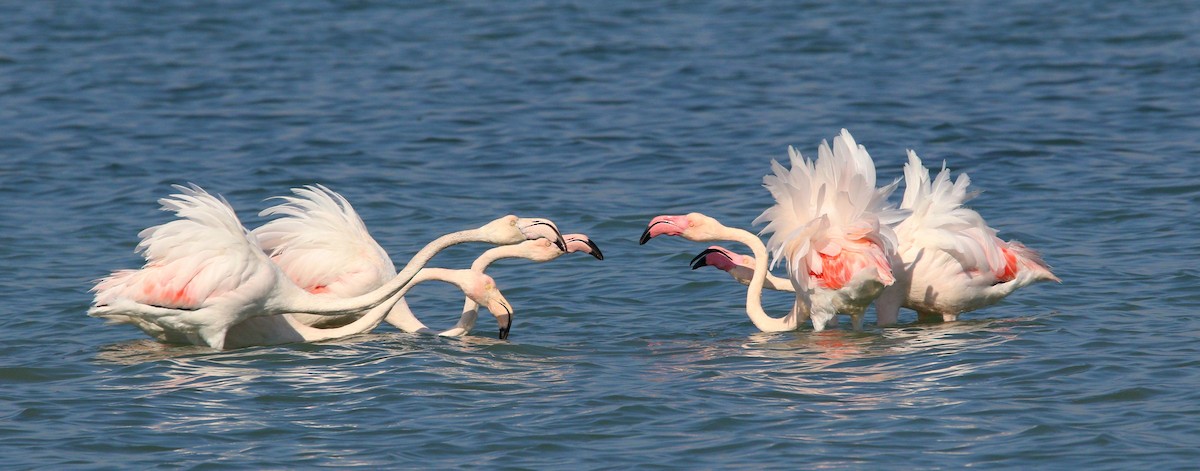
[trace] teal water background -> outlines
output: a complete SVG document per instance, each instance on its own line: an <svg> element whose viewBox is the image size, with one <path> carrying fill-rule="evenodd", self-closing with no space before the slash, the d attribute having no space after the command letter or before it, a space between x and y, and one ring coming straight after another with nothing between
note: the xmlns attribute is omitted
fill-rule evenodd
<svg viewBox="0 0 1200 471"><path fill-rule="evenodd" d="M962 468L1193 469L1200 460L1200 281L1197 212L1200 196L1200 8L1192 2L617 2L155 2L4 2L0 7L0 460L3 469L183 467L233 469L420 467L603 469ZM389 327L339 341L219 352L154 343L137 330L86 317L91 281L114 269L137 267L137 231L169 220L154 201L187 181L228 197L248 227L260 224L264 199L310 182L327 184L353 202L380 243L400 261L436 236L511 213L552 218L567 232L586 232L603 248L605 261L575 255L545 264L503 261L490 271L518 311L511 340L499 342L486 319L468 339L445 339L401 333ZM791 144L808 154L844 126L873 154L883 182L900 176L906 148L970 175L982 195L971 203L1002 233L1040 250L1064 283L1035 285L951 325L916 324L908 311L898 327L770 334L758 333L743 313L744 289L716 270L689 271L687 261L706 246L672 238L636 245L645 223L655 215L699 211L744 229L771 201L760 180ZM431 286L414 291L413 306L428 324L450 326L462 301L450 288ZM448 249L433 265L465 268L483 246ZM768 308L781 313L789 299L768 293Z"/></svg>

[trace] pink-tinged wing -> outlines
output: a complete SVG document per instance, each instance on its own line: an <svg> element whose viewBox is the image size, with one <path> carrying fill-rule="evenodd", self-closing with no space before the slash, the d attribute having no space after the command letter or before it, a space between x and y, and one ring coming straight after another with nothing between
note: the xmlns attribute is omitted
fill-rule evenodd
<svg viewBox="0 0 1200 471"><path fill-rule="evenodd" d="M280 197L284 202L260 212L260 216L283 216L269 222L253 231L260 244L287 276L300 287L315 294L328 293L343 297L356 296L373 290L395 276L396 270L386 251L371 237L364 223L348 201L339 194L321 185L293 189L294 196Z"/></svg>
<svg viewBox="0 0 1200 471"><path fill-rule="evenodd" d="M977 212L962 205L977 194L967 190L971 179L965 174L960 174L953 183L950 179L950 171L944 166L932 181L918 156L911 149L908 153L909 161L905 166L906 188L902 208L911 210L911 215L895 228L900 241L900 253L907 259L914 258L919 251L942 251L951 256L961 267L961 272L970 277L981 277L984 283L1009 281L1014 277L1017 269L1015 255L987 224ZM928 260L936 259L929 255Z"/></svg>
<svg viewBox="0 0 1200 471"><path fill-rule="evenodd" d="M120 270L100 280L92 290L96 293L94 304L100 306L122 299L167 308L198 309L226 296L255 296L236 292L258 274L272 269L256 244L240 223L232 209L224 199L212 196L196 185L176 187L181 192L159 200L165 210L174 211L180 219L143 230L137 249L147 261L140 270Z"/></svg>
<svg viewBox="0 0 1200 471"><path fill-rule="evenodd" d="M773 174L764 177L764 184L777 202L755 219L754 224L768 223L761 234L772 234L767 245L772 254L772 267L782 259L787 261L789 272L802 289L815 285L828 288L840 287L856 273L867 268L876 269L879 281L889 285L894 280L886 255L895 251L896 237L891 228L906 212L890 208L886 201L899 182L877 188L873 161L863 146L857 144L846 130L842 130L831 145L821 142L816 160L808 160L790 147L791 169L773 162Z"/></svg>

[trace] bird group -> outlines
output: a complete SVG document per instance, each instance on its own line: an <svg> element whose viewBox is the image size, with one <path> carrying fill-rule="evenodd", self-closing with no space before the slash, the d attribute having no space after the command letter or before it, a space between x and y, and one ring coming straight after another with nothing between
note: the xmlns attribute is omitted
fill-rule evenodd
<svg viewBox="0 0 1200 471"><path fill-rule="evenodd" d="M293 189L294 196L282 197L283 202L260 213L265 216L282 216L250 232L241 224L229 203L195 185L174 186L180 192L159 200L164 210L174 211L179 219L141 231L137 249L147 261L140 270L119 270L96 282L90 316L133 325L160 341L203 345L218 349L331 339L370 331L384 321L405 331L435 333L417 319L402 298L415 285L431 279L455 284L467 296L460 323L439 335L462 336L474 326L480 304L495 316L500 323L499 338L508 338L514 310L484 271L493 261L505 258L525 258L543 263L570 252L583 252L603 260L601 250L583 234L562 235L555 224L547 219L504 216L478 228L450 233L431 241L413 256L399 273L388 255L368 233L364 223L344 197L321 185ZM450 246L468 242L483 242L499 246L484 252L467 271L424 267L436 253Z"/></svg>
<svg viewBox="0 0 1200 471"><path fill-rule="evenodd" d="M692 260L692 267L715 266L748 286L745 311L756 327L765 332L797 330L807 319L817 332L837 323L836 314L849 315L854 329L860 330L867 307L874 302L878 326L895 324L901 306L917 311L919 319L955 321L960 314L991 305L1018 289L1038 281L1060 281L1036 252L1015 241L1002 241L977 212L963 205L976 194L967 191L970 180L964 173L952 182L945 165L933 180L915 152L909 150L904 172L905 192L898 208L886 201L901 180L877 188L874 161L863 147L844 128L831 144L822 141L816 159L811 161L789 146L790 169L772 161L773 172L763 178L764 187L775 197L775 204L761 213L751 224L767 223L761 234L772 234L766 244L747 230L727 227L702 213L653 217L640 240L642 244L659 235L678 236L697 242L732 241L747 245L754 255L741 255L719 246L708 247ZM764 288L795 293L795 302L787 314L775 318L764 312L760 299ZM784 260L788 275L787 279L769 274L768 251L773 265Z"/></svg>
<svg viewBox="0 0 1200 471"><path fill-rule="evenodd" d="M524 258L542 263L576 251L604 259L597 245L583 234L562 234L549 219L504 216L478 228L450 233L428 243L399 271L345 198L320 184L298 188L259 215L278 217L251 232L243 226L227 201L196 186L174 186L179 192L158 201L178 219L142 231L137 249L147 261L139 270L119 270L96 282L90 316L133 325L162 342L198 344L218 349L331 339L366 332L385 321L404 331L461 337L473 328L481 305L498 318L500 339L508 338L514 310L484 270L499 258ZM901 180L877 188L874 161L845 129L831 143L822 142L814 161L789 147L791 169L774 162L763 183L776 201L751 224L767 223L761 233L772 235L766 243L749 231L728 227L701 213L653 217L641 237L640 244L660 235L679 236L692 241L734 241L750 247L751 257L715 245L695 256L691 267L715 266L747 286L746 312L755 326L765 332L796 330L808 320L817 332L835 324L838 314L849 315L854 329L861 329L866 308L875 302L878 325L895 324L900 306L915 310L920 317L954 322L959 314L993 304L1019 288L1038 281L1059 281L1037 254L1018 242L1000 240L977 212L963 205L974 196L965 173L952 182L945 165L933 180L911 149L904 169L905 193L898 208L887 202ZM453 283L467 295L461 318L453 328L440 332L429 329L412 312L403 298L416 284L432 280ZM424 267L442 249L469 241L498 245L479 256L468 270ZM765 312L760 301L764 288L795 293L795 302L787 314L775 318ZM783 259L788 277L773 276L769 269Z"/></svg>

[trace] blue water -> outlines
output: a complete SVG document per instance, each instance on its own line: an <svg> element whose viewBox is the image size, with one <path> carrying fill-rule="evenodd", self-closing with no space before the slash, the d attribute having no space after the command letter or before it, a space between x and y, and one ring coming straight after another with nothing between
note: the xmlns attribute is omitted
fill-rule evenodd
<svg viewBox="0 0 1200 471"><path fill-rule="evenodd" d="M644 2L599 6L594 2L203 2L6 2L0 9L0 468L182 467L236 469L329 467L698 468L986 468L1188 469L1200 461L1200 282L1197 210L1200 200L1200 9L1192 2ZM154 201L187 181L228 197L248 226L260 225L264 199L301 184L325 183L352 201L382 245L401 261L431 238L511 213L552 218L565 231L587 233L604 249L605 261L572 255L544 265L505 260L490 270L518 312L511 340L498 341L488 320L463 340L404 334L389 327L334 342L226 351L157 344L129 326L109 326L86 316L91 281L113 270L141 265L133 250L140 229L170 220ZM808 153L845 126L872 152L883 182L900 176L906 147L970 175L983 194L972 203L1002 234L1042 251L1064 283L1034 285L953 325L917 324L909 311L896 328L758 333L743 313L744 289L715 270L689 271L687 261L706 246L672 238L636 245L645 224L653 215L700 211L742 228L772 202L760 179L791 144ZM461 301L451 289L433 285L414 291L413 306L431 326L451 326ZM433 265L463 268L484 248L473 244L439 254ZM789 299L773 294L767 307L780 313Z"/></svg>

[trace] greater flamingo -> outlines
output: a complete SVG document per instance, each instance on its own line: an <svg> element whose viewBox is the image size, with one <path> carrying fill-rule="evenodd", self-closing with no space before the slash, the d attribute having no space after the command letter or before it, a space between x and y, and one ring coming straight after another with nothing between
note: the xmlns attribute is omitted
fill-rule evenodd
<svg viewBox="0 0 1200 471"><path fill-rule="evenodd" d="M790 318L810 317L815 331L825 329L839 312L850 315L855 329L860 331L865 308L894 280L889 261L895 257L895 236L889 225L898 222L904 213L887 208L886 199L899 182L876 189L874 163L863 147L856 144L844 128L831 146L822 141L816 162L805 159L790 146L791 171L772 161L774 175L764 176L764 185L776 199L776 204L755 219L754 224L768 222L762 233L774 233L769 241L776 261L786 258L796 298ZM760 252L761 241L748 232L739 239L722 239L688 233L693 217L661 216L652 220L642 238L643 242L658 234L679 235L694 241L733 240L747 244L754 252L755 267L748 294L759 302L767 274L765 249ZM785 326L764 322L771 328Z"/></svg>
<svg viewBox="0 0 1200 471"><path fill-rule="evenodd" d="M772 233L768 243L776 262L781 258L786 260L798 303L808 307L815 329L834 319L837 313L850 314L855 331L861 329L864 312L885 287L895 282L891 267L897 242L891 226L899 222L906 213L887 206L887 198L898 185L898 181L877 189L874 162L863 146L857 144L847 130L843 129L830 146L825 140L819 146L817 160L811 161L789 146L791 169L785 169L776 162L771 162L775 174L764 177L764 185L776 199L776 204L762 213L752 224L768 223L761 233Z"/></svg>
<svg viewBox="0 0 1200 471"><path fill-rule="evenodd" d="M387 301L371 309L367 314L344 326L331 328L320 328L308 326L297 320L290 314L253 317L233 326L227 331L224 345L225 349L299 342L309 342L334 339L367 332L375 328L389 312L392 306ZM468 270L449 270L441 268L424 268L415 275L410 283L398 292L401 297L418 284L427 281L443 281L458 286L475 306L484 305L493 315L510 317L513 313L511 306L498 289L491 277L476 271ZM536 241L551 246L549 241L540 239Z"/></svg>
<svg viewBox="0 0 1200 471"><path fill-rule="evenodd" d="M295 196L276 197L284 202L262 211L261 216L281 216L254 230L253 234L272 259L294 283L312 293L333 298L353 297L376 289L397 273L395 267L387 252L370 236L365 224L349 202L341 195L321 185L291 189ZM547 239L565 250L566 243L554 224L546 219L519 219L517 224L524 236L522 240ZM365 314L365 310L337 317L296 313L295 319L307 325L321 327L336 326L350 322ZM388 322L407 332L428 331L415 317L399 314L386 317ZM422 265L437 252L449 245L442 245L431 251L423 250L409 262L409 268L415 263ZM409 311L404 298L395 299L393 309L401 313ZM507 336L508 328L501 325L501 339Z"/></svg>
<svg viewBox="0 0 1200 471"><path fill-rule="evenodd" d="M897 282L885 289L876 301L878 325L895 324L900 306L914 310L922 320L955 321L960 314L993 304L1020 288L1039 281L1060 281L1036 252L1015 241L1006 242L995 236L996 231L988 226L977 212L962 205L976 194L967 191L969 177L962 173L953 184L945 166L932 182L916 153L909 150L909 161L905 166L906 190L901 208L912 213L894 229L898 238L898 258L894 259L893 272ZM754 258L714 246L698 254L692 261L692 269L710 265L725 271L742 284L749 284L753 272ZM794 293L794 287L769 274L764 288Z"/></svg>
<svg viewBox="0 0 1200 471"><path fill-rule="evenodd" d="M507 258L522 258L541 263L553 260L564 254L578 252L590 254L598 260L604 260L603 255L598 246L584 234L567 234L563 236L566 241L567 251L563 251L545 239L532 240L513 245L495 247L484 252L472 264L470 270L481 273L495 261ZM467 297L459 322L453 327L437 334L443 336L461 336L467 334L473 327L478 317L479 302ZM408 306L397 306L387 317L402 316L416 320ZM401 322L408 324L411 320L405 319ZM505 338L503 331L500 338Z"/></svg>
<svg viewBox="0 0 1200 471"><path fill-rule="evenodd" d="M515 216L505 216L477 229L457 232L440 237L421 250L406 269L381 286L365 294L346 298L314 295L297 286L268 258L255 238L244 228L227 202L210 194L194 184L189 187L174 185L180 193L158 200L165 210L175 211L179 219L141 231L137 249L148 260L140 270L119 270L100 280L92 290L96 293L88 315L107 319L112 322L133 324L151 336L164 341L199 344L221 349L229 328L251 317L293 313L307 313L325 315L347 315L368 310L382 303L405 286L436 251L450 245L474 240L513 245L527 239L520 219Z"/></svg>
<svg viewBox="0 0 1200 471"><path fill-rule="evenodd" d="M967 191L970 181L966 174L960 174L953 184L946 164L931 183L929 173L915 152L909 150L904 172L906 186L901 208L912 213L894 228L899 240L898 252L900 261L895 267L896 283L886 289L876 301L877 315L881 323L895 323L900 306L917 311L920 318L955 321L960 314L993 304L1020 288L1039 281L1060 281L1036 252L1017 241L1003 241L976 211L962 205L976 195Z"/></svg>

